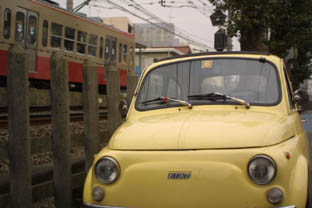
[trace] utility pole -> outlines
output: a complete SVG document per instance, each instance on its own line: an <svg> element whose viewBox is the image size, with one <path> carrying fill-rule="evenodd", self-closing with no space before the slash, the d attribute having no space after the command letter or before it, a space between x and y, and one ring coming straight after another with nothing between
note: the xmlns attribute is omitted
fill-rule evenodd
<svg viewBox="0 0 312 208"><path fill-rule="evenodd" d="M160 3L162 7L166 7L165 2L166 4L165 0L160 0L160 2L158 3Z"/></svg>
<svg viewBox="0 0 312 208"><path fill-rule="evenodd" d="M67 10L68 10L72 11L73 9L73 0L67 0Z"/></svg>
<svg viewBox="0 0 312 208"><path fill-rule="evenodd" d="M168 32L168 57L170 57L170 51L172 40L172 34ZM173 16L169 16L169 25L166 26L168 26L168 30L170 30L170 28L172 25L172 20L174 17ZM170 8L170 14L172 10Z"/></svg>

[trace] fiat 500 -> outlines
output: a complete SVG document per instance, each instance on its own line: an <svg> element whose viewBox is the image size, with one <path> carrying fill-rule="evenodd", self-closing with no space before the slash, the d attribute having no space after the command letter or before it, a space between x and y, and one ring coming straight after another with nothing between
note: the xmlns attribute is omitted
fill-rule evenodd
<svg viewBox="0 0 312 208"><path fill-rule="evenodd" d="M145 70L140 79L129 109L126 121L116 130L107 146L97 154L85 181L83 198L85 207L105 208L116 207L148 208L199 207L224 208L228 207L243 208L267 208L271 207L298 208L308 207L309 155L308 141L296 108L296 101L284 62L281 58L265 53L241 53L209 53L169 58L154 63Z"/></svg>

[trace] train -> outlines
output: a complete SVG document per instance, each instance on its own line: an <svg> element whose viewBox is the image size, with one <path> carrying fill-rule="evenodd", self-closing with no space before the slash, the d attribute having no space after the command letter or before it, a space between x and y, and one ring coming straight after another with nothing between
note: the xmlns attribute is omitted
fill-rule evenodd
<svg viewBox="0 0 312 208"><path fill-rule="evenodd" d="M63 53L68 62L68 76L70 89L76 90L81 90L82 82L82 70L84 61L87 60L96 64L98 72L98 77L99 91L104 94L106 89L105 72L109 65L115 65L120 72L120 81L121 89L126 89L126 80L127 74L134 69L135 38L133 34L121 31L94 18L90 18L80 13L67 10L61 7L56 3L50 0L9 0L0 2L0 87L6 86L7 65L7 55L9 48L13 45L18 45L25 48L26 56L26 66L31 87L42 88L48 88L50 77L50 57L54 51L59 51Z"/></svg>

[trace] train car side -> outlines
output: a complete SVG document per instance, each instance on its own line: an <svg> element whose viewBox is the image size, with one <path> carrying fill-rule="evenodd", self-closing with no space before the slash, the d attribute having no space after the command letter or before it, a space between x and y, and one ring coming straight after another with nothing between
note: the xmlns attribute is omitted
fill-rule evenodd
<svg viewBox="0 0 312 208"><path fill-rule="evenodd" d="M29 72L29 78L32 80L50 80L50 72L49 59L54 51L62 51L68 61L69 79L70 83L81 85L82 79L82 67L85 60L95 63L97 65L100 85L105 85L105 77L104 73L106 66L113 64L120 70L121 87L126 87L126 76L128 71L133 70L134 66L134 36L79 15L41 1L33 0L20 1L16 0L10 0L0 4L0 14L3 18L0 24L0 76L6 77L6 54L11 44L18 44L25 48L28 57L27 65Z"/></svg>

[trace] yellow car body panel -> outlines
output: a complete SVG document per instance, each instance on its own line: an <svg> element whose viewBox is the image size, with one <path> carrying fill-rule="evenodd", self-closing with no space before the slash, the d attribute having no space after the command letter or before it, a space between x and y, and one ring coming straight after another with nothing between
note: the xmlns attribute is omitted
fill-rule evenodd
<svg viewBox="0 0 312 208"><path fill-rule="evenodd" d="M112 137L107 147L98 153L85 181L83 200L86 205L114 207L157 208L188 207L204 207L223 208L228 207L251 208L280 207L293 205L297 208L304 208L307 202L309 173L309 152L307 138L302 125L300 117L295 108L290 107L287 92L286 78L283 72L283 61L276 56L259 54L223 54L219 55L207 55L192 57L184 57L160 62L153 64L143 72L137 90L130 106L126 122L119 127ZM193 59L203 59L207 58L223 57L256 59L265 58L276 66L281 84L281 98L278 104L270 106L251 106L249 110L243 105L194 105L192 109L183 106L142 111L136 109L135 104L138 92L146 75L154 68L166 64ZM276 176L270 184L260 185L252 181L248 174L248 167L250 160L256 155L266 155L273 159L277 166ZM106 156L114 158L120 166L120 176L113 184L103 184L96 176L94 170L96 162ZM279 188L284 194L284 200L276 205L267 201L267 193L272 188ZM104 200L95 201L92 196L93 187L101 187L105 194ZM169 179L168 173L186 173L189 177L182 179Z"/></svg>
<svg viewBox="0 0 312 208"><path fill-rule="evenodd" d="M295 136L296 132L296 128L292 124L291 118L277 113L261 112L261 109L250 110L240 109L235 110L233 105L228 110L226 106L221 109L211 109L211 106L194 106L193 109L182 112L177 109L164 110L166 112L160 112L156 115L149 115L141 118L134 121L130 120L126 121L122 127L118 129L109 145L110 149L120 150L124 149L137 150L145 150L166 149L170 150L179 149L207 149L230 148L260 147L273 145ZM220 131L231 132L228 134L220 134ZM139 135L136 129L144 129ZM250 132L255 133L251 138ZM241 105L240 108L245 108Z"/></svg>

